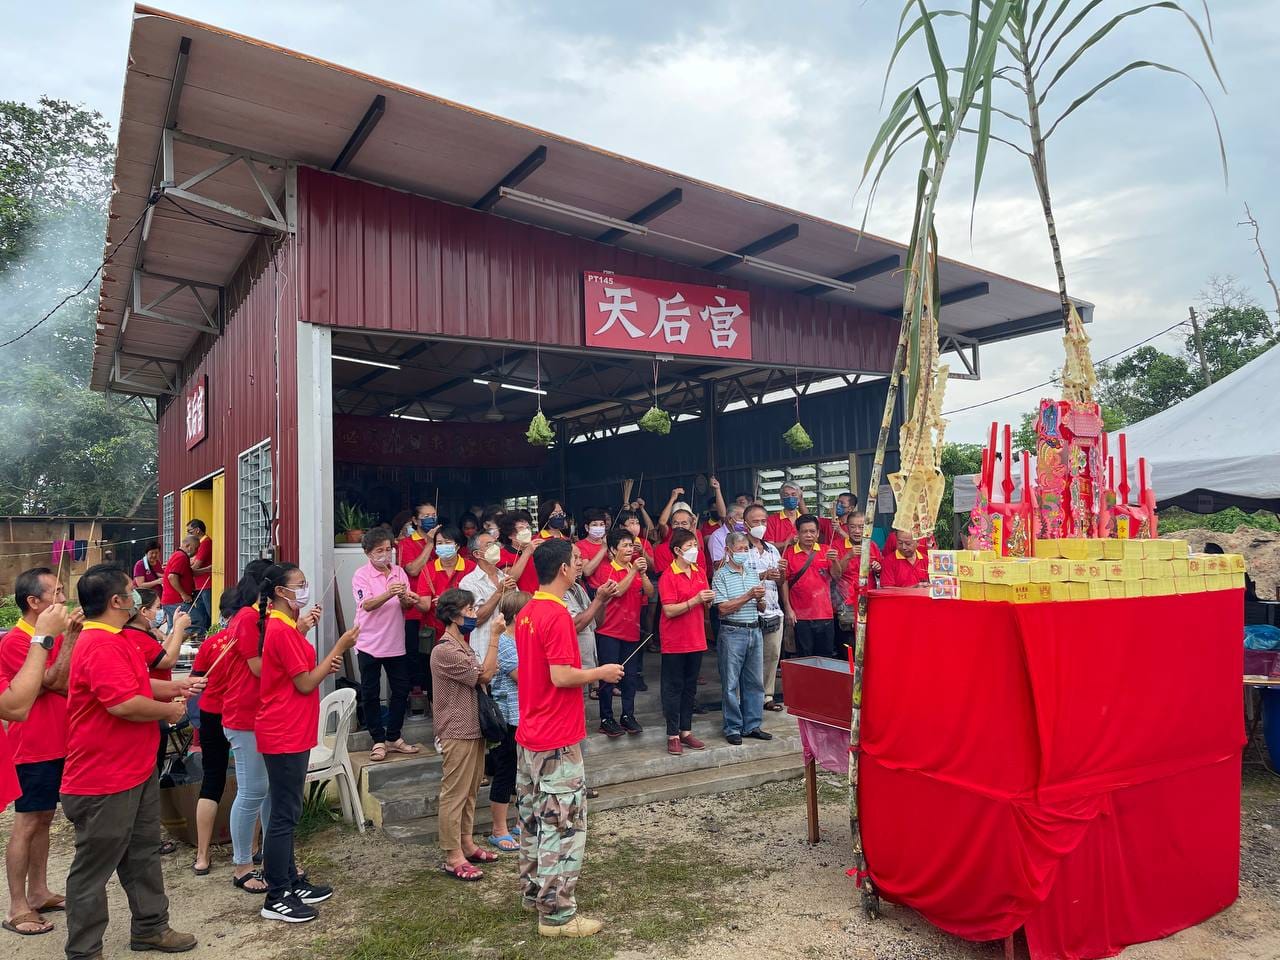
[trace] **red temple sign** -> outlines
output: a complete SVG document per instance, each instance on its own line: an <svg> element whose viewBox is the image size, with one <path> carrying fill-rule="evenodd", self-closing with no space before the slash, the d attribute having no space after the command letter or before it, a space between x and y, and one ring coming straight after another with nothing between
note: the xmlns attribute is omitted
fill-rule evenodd
<svg viewBox="0 0 1280 960"><path fill-rule="evenodd" d="M190 450L206 438L207 434L207 375L202 375L197 378L185 397L186 448Z"/></svg>
<svg viewBox="0 0 1280 960"><path fill-rule="evenodd" d="M585 342L587 346L665 354L751 360L750 297L745 291L648 278L640 278L590 271L584 273Z"/></svg>

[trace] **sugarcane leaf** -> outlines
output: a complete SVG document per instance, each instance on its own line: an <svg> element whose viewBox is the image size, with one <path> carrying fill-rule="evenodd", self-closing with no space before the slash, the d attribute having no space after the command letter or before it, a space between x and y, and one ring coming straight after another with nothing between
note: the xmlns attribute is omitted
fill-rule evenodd
<svg viewBox="0 0 1280 960"><path fill-rule="evenodd" d="M865 232L866 220L875 198L882 175L898 151L909 142L923 135L923 130L917 128L908 136L895 145L891 151L887 152L876 175L873 180L869 191L867 204L862 222L859 228L860 232Z"/></svg>
<svg viewBox="0 0 1280 960"><path fill-rule="evenodd" d="M927 48L934 70L934 78L938 87L941 104L941 112L942 126L949 129L952 109L948 90L947 69L940 50L929 13L922 0L916 0L922 15L921 20Z"/></svg>
<svg viewBox="0 0 1280 960"><path fill-rule="evenodd" d="M1029 25L1029 33L1033 35L1048 4L1049 0L1039 0L1035 9L1030 18Z"/></svg>
<svg viewBox="0 0 1280 960"><path fill-rule="evenodd" d="M949 10L928 11L926 15L915 19L904 34L901 28L907 14L919 0L908 0L904 8L903 14L899 24L899 31L895 46L886 69L882 86L881 105L882 107L890 75L898 57L913 35L923 27L926 21L939 17L966 16L959 11ZM917 82L922 82L927 76Z"/></svg>
<svg viewBox="0 0 1280 960"><path fill-rule="evenodd" d="M1084 53L1126 19L1156 8L1167 9L1181 14L1195 31L1212 70L1222 89L1226 89L1205 35L1197 21L1178 3L1171 0L1162 0L1130 9L1114 17L1092 34L1062 65L1043 89L1039 101L1042 106L1047 96L1057 82ZM1084 13L1069 24L1050 48L1045 58L1046 65L1059 44L1077 24ZM1103 0L1091 0L1090 9ZM1043 64L1036 71L1037 78Z"/></svg>
<svg viewBox="0 0 1280 960"><path fill-rule="evenodd" d="M990 139L1008 146L1026 157L1031 158L1032 154L1026 149L1007 139L992 133ZM974 135L978 133L977 129L968 126L959 128L962 132Z"/></svg>
<svg viewBox="0 0 1280 960"><path fill-rule="evenodd" d="M917 116L933 150L937 153L941 154L941 145L937 132L932 123L922 96L917 89L913 96L913 102Z"/></svg>
<svg viewBox="0 0 1280 960"><path fill-rule="evenodd" d="M1224 175L1224 183L1228 181L1228 168L1224 142L1218 118L1209 97L1201 84L1185 71L1165 64L1143 60L1132 62L1113 73L1072 102L1068 108L1051 124L1042 138L1047 141L1062 122L1076 110L1104 88L1125 75L1138 69L1151 68L1181 76L1194 84L1204 100L1211 114L1217 135L1221 162Z"/></svg>
<svg viewBox="0 0 1280 960"><path fill-rule="evenodd" d="M1038 39L1031 55L1031 64L1040 63L1040 54L1044 43L1058 21L1066 12L1070 5L1071 0L1061 0L1049 19Z"/></svg>
<svg viewBox="0 0 1280 960"><path fill-rule="evenodd" d="M899 95L885 120L879 129L869 149L862 176L864 182L875 159L911 107L913 94L917 91L917 86L912 86L903 91Z"/></svg>
<svg viewBox="0 0 1280 960"><path fill-rule="evenodd" d="M973 190L971 209L969 238L972 243L977 198L991 136L992 97L994 62L989 62L986 66L982 92L982 102L980 106L974 167Z"/></svg>

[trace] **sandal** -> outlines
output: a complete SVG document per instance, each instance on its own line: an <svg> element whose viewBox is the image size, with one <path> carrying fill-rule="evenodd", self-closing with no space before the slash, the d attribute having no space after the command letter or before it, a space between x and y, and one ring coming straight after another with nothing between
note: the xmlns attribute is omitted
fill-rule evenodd
<svg viewBox="0 0 1280 960"><path fill-rule="evenodd" d="M467 861L471 863L491 863L499 861L498 855L478 847L471 855L466 855Z"/></svg>
<svg viewBox="0 0 1280 960"><path fill-rule="evenodd" d="M243 891L252 895L264 895L269 889L264 877L260 872L255 870L238 877L233 876L232 880L235 887ZM258 889L252 889L247 885L255 881L263 885Z"/></svg>
<svg viewBox="0 0 1280 960"><path fill-rule="evenodd" d="M484 878L484 872L468 863L461 864L456 867L446 863L441 866L442 873L460 881L467 882L474 882Z"/></svg>
<svg viewBox="0 0 1280 960"><path fill-rule="evenodd" d="M487 842L491 845L500 850L507 852L514 852L519 850L519 844L510 833L500 835L491 835L487 837Z"/></svg>
<svg viewBox="0 0 1280 960"><path fill-rule="evenodd" d="M60 912L65 911L66 897L54 894L48 901L38 906L32 908L36 913L55 912Z"/></svg>
<svg viewBox="0 0 1280 960"><path fill-rule="evenodd" d="M178 848L176 843L172 840L164 840L158 848L158 853L162 856L166 856L176 852Z"/></svg>
<svg viewBox="0 0 1280 960"><path fill-rule="evenodd" d="M21 936L34 936L46 934L53 931L54 925L43 920L36 911L28 911L16 916L11 920L6 920L0 925L6 930ZM41 929L29 930L19 929L24 925L36 925Z"/></svg>
<svg viewBox="0 0 1280 960"><path fill-rule="evenodd" d="M192 869L194 875L201 877L209 875L211 868L210 866L198 867L193 864Z"/></svg>
<svg viewBox="0 0 1280 960"><path fill-rule="evenodd" d="M387 756L387 746L383 743L377 743L372 748L369 759L373 762L378 762L386 760Z"/></svg>
<svg viewBox="0 0 1280 960"><path fill-rule="evenodd" d="M400 754L413 755L421 752L421 747L415 744L408 744L402 737L396 741L387 745L387 750Z"/></svg>
<svg viewBox="0 0 1280 960"><path fill-rule="evenodd" d="M764 704L764 709L773 712L780 712L784 710L784 706L781 702L775 701L771 701L768 703Z"/></svg>

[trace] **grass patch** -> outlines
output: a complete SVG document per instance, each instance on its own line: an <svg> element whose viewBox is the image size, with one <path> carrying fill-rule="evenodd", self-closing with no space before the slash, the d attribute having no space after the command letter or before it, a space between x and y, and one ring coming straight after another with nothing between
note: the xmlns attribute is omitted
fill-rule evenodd
<svg viewBox="0 0 1280 960"><path fill-rule="evenodd" d="M702 930L725 921L738 907L729 884L751 873L749 869L706 858L705 850L691 850L688 843L644 846L628 841L592 841L587 852L585 872L576 890L582 914L607 922L604 933L585 942L538 937L535 917L520 907L515 856L486 867L486 880L466 886L432 868L420 870L391 887L371 892L361 906L361 914L377 920L352 940L310 945L307 956L370 960L556 960L603 960L628 945L642 945L647 949L677 942L685 945Z"/></svg>

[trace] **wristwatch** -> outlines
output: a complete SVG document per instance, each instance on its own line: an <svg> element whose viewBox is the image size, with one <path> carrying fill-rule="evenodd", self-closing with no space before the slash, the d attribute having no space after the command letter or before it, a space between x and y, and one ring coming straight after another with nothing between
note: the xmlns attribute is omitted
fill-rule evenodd
<svg viewBox="0 0 1280 960"><path fill-rule="evenodd" d="M52 650L54 644L55 638L49 635L33 635L31 638L31 646L39 645L43 647L47 652Z"/></svg>

